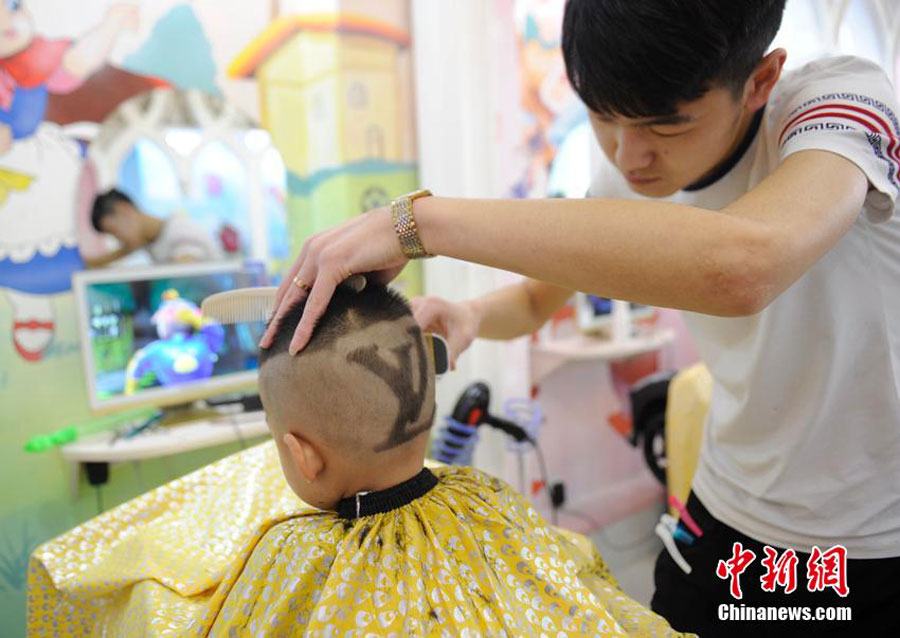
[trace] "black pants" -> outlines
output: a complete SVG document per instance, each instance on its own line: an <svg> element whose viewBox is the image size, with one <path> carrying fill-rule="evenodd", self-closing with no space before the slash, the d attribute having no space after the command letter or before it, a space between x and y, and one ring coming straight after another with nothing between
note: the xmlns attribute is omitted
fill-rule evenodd
<svg viewBox="0 0 900 638"><path fill-rule="evenodd" d="M675 630L697 633L701 638L752 636L770 638L783 637L900 637L900 557L869 560L848 560L846 573L849 594L842 598L830 587L823 591L809 592L807 586L807 554L797 552L797 589L787 595L779 585L773 593L761 590L760 579L766 571L761 562L765 555L763 545L714 518L692 492L685 506L704 533L691 546L680 542L676 544L693 571L686 575L663 548L655 567L655 592L651 604L653 610L668 620ZM745 622L719 619L720 605L755 607L808 607L814 615L817 608L849 607L852 621L805 620L783 621L770 620ZM717 562L732 558L734 541L755 552L756 558L741 574L740 582L743 598L738 601L731 596L729 580L720 579L716 574ZM785 548L774 548L780 558Z"/></svg>

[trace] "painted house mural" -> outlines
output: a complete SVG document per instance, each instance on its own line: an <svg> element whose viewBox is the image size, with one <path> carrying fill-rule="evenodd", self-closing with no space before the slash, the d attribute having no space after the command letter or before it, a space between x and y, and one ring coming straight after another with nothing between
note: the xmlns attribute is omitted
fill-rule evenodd
<svg viewBox="0 0 900 638"><path fill-rule="evenodd" d="M388 204L391 198L417 188L409 56L410 35L390 24L370 17L343 13L309 16L291 16L277 19L236 57L229 66L229 75L236 78L256 78L259 93L261 120L285 161L288 185L288 220L294 251L298 251L306 237L372 208ZM397 283L409 294L421 294L421 265L410 264Z"/></svg>

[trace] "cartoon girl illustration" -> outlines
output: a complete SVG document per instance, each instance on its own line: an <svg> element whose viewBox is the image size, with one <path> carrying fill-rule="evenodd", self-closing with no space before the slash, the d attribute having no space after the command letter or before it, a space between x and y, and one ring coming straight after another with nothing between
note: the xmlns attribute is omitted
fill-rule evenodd
<svg viewBox="0 0 900 638"><path fill-rule="evenodd" d="M48 104L53 96L76 91L90 75L103 66L119 34L138 27L138 11L135 5L119 4L111 6L100 23L76 40L49 40L38 35L24 0L0 0L0 290L4 291L13 309L13 340L16 351L26 361L39 361L55 335L54 314L50 295L69 291L71 273L84 267L77 248L75 205L78 182L83 166L80 148L57 124L45 121Z"/></svg>
<svg viewBox="0 0 900 638"><path fill-rule="evenodd" d="M0 287L13 307L13 342L18 355L26 361L39 361L54 335L54 314L50 296L70 289L72 272L83 268L77 245L74 209L79 178L83 164L77 144L65 136L56 124L41 124L35 135L15 143L7 153L0 157Z"/></svg>
<svg viewBox="0 0 900 638"><path fill-rule="evenodd" d="M23 0L0 0L0 152L7 152L14 141L30 137L44 119L49 94L64 94L75 90L105 62L119 34L124 31L134 31L138 25L138 9L135 5L119 4L111 6L102 22L74 42L64 39L50 40L36 35L32 18Z"/></svg>

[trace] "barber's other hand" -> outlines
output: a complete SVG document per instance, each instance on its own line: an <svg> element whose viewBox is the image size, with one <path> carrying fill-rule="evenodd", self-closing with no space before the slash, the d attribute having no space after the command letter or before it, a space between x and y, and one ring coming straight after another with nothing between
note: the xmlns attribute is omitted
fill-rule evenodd
<svg viewBox="0 0 900 638"><path fill-rule="evenodd" d="M266 348L270 346L281 317L300 300L307 298L304 312L289 347L291 354L295 354L307 344L317 322L326 309L337 286L354 274L364 274L369 282L387 284L396 277L408 261L403 254L393 227L390 207L381 207L350 219L341 224L313 236L306 241L298 257L286 275L277 292L273 317L259 347ZM295 278L312 289L308 292L294 282Z"/></svg>
<svg viewBox="0 0 900 638"><path fill-rule="evenodd" d="M439 297L430 296L413 298L411 303L415 319L424 332L436 333L444 337L448 343L451 370L455 369L458 356L467 349L478 335L479 325L479 318L472 305L468 302L455 303Z"/></svg>

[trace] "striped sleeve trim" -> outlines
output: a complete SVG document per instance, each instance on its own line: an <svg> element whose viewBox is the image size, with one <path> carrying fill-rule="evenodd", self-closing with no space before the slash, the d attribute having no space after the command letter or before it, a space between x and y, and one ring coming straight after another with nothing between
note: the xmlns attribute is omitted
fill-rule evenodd
<svg viewBox="0 0 900 638"><path fill-rule="evenodd" d="M824 127L829 130L863 129L875 156L888 163L888 178L894 188L900 191L900 185L897 180L900 179L900 138L897 131L897 120L889 110L882 115L873 108L835 101L830 101L801 108L787 122L781 130L778 140L779 147L783 147L788 140L807 131L820 130ZM887 122L889 118L894 126Z"/></svg>

